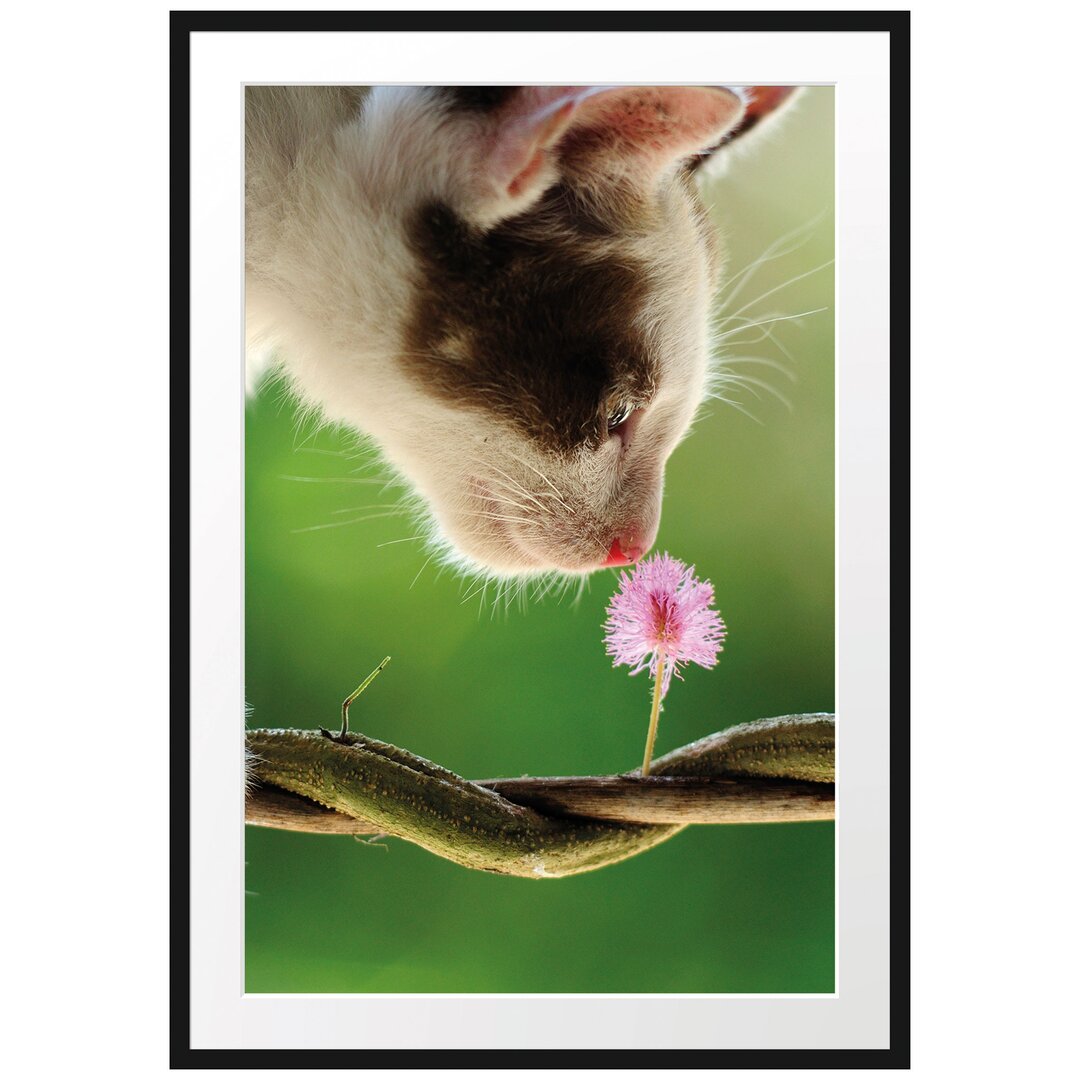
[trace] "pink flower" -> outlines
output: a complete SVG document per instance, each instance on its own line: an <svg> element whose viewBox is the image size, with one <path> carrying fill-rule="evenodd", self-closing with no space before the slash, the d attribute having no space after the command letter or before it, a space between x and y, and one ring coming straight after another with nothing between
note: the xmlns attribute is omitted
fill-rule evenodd
<svg viewBox="0 0 1080 1080"><path fill-rule="evenodd" d="M681 679L679 665L691 662L706 668L714 667L726 635L726 627L719 614L710 607L714 599L713 585L694 578L694 569L664 552L640 563L631 572L620 574L620 587L607 609L608 618L605 627L606 652L614 658L613 665L632 665L631 676L648 668L653 679L662 670L661 698L667 693L673 672Z"/></svg>

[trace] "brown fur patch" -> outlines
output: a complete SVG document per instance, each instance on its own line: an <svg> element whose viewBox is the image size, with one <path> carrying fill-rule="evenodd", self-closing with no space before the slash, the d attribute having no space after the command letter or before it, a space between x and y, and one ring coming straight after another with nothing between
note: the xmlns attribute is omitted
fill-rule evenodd
<svg viewBox="0 0 1080 1080"><path fill-rule="evenodd" d="M456 404L470 402L490 410L550 450L567 452L584 445L595 445L606 436L606 417L614 399L647 400L657 375L636 320L649 288L645 268L619 251L611 232L577 206L569 213L570 192L556 186L534 210L486 232L476 229L441 204L426 205L416 215L410 233L422 272L407 336L403 366L424 388Z"/></svg>
<svg viewBox="0 0 1080 1080"><path fill-rule="evenodd" d="M485 113L496 111L506 103L520 87L514 86L487 86L464 86L439 88L451 104L466 111Z"/></svg>

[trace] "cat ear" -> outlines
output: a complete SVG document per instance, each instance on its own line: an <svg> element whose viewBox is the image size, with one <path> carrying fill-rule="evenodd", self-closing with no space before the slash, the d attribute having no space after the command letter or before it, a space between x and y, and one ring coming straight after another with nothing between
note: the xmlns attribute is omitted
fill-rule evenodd
<svg viewBox="0 0 1080 1080"><path fill-rule="evenodd" d="M732 156L730 149L739 149L755 141L745 137L752 131L757 134L771 126L776 119L789 113L790 107L797 98L801 88L796 86L746 86L738 88L746 103L745 111L739 122L726 132L720 140L695 158L691 163L692 167L712 176L721 174Z"/></svg>
<svg viewBox="0 0 1080 1080"><path fill-rule="evenodd" d="M494 219L523 210L563 176L596 174L644 186L720 141L744 119L745 105L741 92L725 87L599 87L547 87L483 88L485 94L472 100L473 109L483 109L485 122L478 171L482 215Z"/></svg>
<svg viewBox="0 0 1080 1080"><path fill-rule="evenodd" d="M553 152L579 113L580 105L598 91L590 87L522 87L510 89L502 106L497 109L483 150L486 159L481 168L495 196L512 199L529 199L555 181L555 157Z"/></svg>

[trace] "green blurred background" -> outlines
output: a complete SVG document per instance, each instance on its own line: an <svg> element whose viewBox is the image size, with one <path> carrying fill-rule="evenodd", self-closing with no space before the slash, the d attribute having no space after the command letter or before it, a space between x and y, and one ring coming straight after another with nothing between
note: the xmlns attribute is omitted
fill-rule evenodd
<svg viewBox="0 0 1080 1080"><path fill-rule="evenodd" d="M608 773L638 766L647 726L650 682L612 668L601 639L604 608L617 583L615 571L597 572L579 602L551 600L495 611L464 583L428 564L408 518L376 517L402 493L359 481L380 475L376 461L348 433L305 426L279 388L268 386L249 403L247 417L247 691L256 727L333 725L342 699L386 653L394 660L352 710L353 727L439 762L467 777ZM832 823L781 825L690 827L665 844L620 864L568 879L531 881L468 871L397 839L369 846L352 839L247 828L246 988L248 992L697 993L832 992L834 985L834 840ZM727 309L746 319L824 312L768 325L775 337L751 343L763 331L733 321L726 353L768 361L732 367L782 393L790 407L758 385L731 388L740 409L714 400L669 463L658 550L669 550L712 580L730 634L718 668L689 670L667 697L657 744L658 755L713 731L760 717L833 709L833 276L833 187L832 88L806 90L795 114L705 190L727 242L732 276L784 235L809 225L776 259L761 266Z"/></svg>

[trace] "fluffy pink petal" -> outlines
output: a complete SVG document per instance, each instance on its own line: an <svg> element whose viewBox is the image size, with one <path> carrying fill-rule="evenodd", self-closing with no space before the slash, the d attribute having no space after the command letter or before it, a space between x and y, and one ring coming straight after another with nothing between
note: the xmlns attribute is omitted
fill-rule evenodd
<svg viewBox="0 0 1080 1080"><path fill-rule="evenodd" d="M714 598L712 584L694 578L694 569L664 552L646 560L620 576L619 591L612 597L605 626L606 651L613 659L613 665L630 665L632 675L647 669L655 679L661 655L665 658L662 691L666 695L673 674L681 678L680 666L690 662L706 668L715 666L726 635L726 627L718 613L711 608Z"/></svg>

